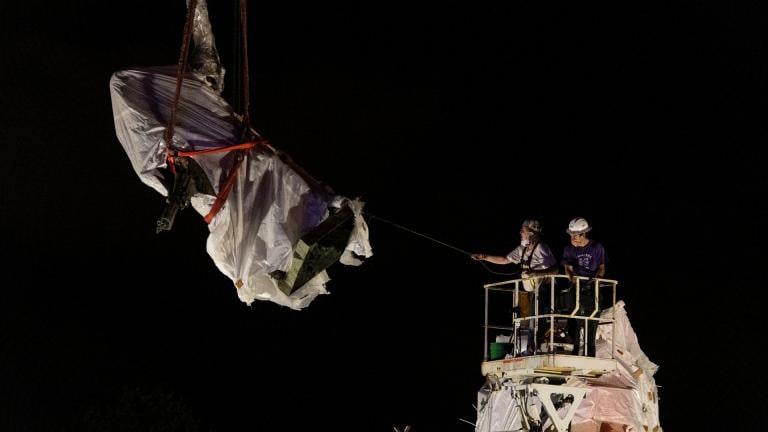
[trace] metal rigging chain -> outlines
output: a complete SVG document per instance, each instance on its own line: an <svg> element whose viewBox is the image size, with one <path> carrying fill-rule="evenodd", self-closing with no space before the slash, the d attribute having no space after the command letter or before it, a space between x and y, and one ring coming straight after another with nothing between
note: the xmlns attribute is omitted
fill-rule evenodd
<svg viewBox="0 0 768 432"><path fill-rule="evenodd" d="M411 233L427 239L431 241L449 248L471 257L471 254L461 249L446 243L440 241L426 235L410 229L403 226L374 215L367 211L362 213L368 215L372 219L377 219L400 229ZM489 272L498 275L511 276L518 275L522 272L520 271L510 273L502 272L498 272L491 269L482 261L477 261Z"/></svg>

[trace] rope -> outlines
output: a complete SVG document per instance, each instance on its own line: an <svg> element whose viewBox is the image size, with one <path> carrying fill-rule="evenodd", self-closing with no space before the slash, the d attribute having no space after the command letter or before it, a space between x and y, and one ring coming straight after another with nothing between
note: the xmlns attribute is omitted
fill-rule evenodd
<svg viewBox="0 0 768 432"><path fill-rule="evenodd" d="M511 276L515 276L519 275L523 272L522 271L510 272L498 272L491 269L482 261L478 261L487 271L491 273L496 275Z"/></svg>
<svg viewBox="0 0 768 432"><path fill-rule="evenodd" d="M243 139L250 132L249 100L249 78L248 57L247 34L247 15L246 0L239 0L239 14L241 50L241 71L243 107L242 106ZM266 140L256 140L258 141L238 144L224 148L207 150L207 152L226 151L233 151L235 156L235 163L231 169L226 181L211 209L208 214L204 217L204 221L209 224L221 209L229 194L233 187L239 168L245 157L245 151L252 148L257 145L265 145L271 149L271 147Z"/></svg>
<svg viewBox="0 0 768 432"><path fill-rule="evenodd" d="M373 219L377 219L389 224L395 227L427 239L438 244L445 246L461 253L468 256L472 256L470 253L461 249L446 243L440 241L421 233L415 231L405 227L372 214L368 212L363 212L369 216Z"/></svg>
<svg viewBox="0 0 768 432"><path fill-rule="evenodd" d="M242 75L243 113L243 122L246 132L250 127L250 120L249 111L250 107L249 86L249 64L248 55L247 32L247 15L246 0L240 0L240 18L242 41L241 49L242 55L241 61Z"/></svg>
<svg viewBox="0 0 768 432"><path fill-rule="evenodd" d="M176 174L174 159L178 157L187 157L219 152L233 152L235 156L235 162L209 213L204 217L204 221L209 224L222 207L234 185L238 170L244 159L244 152L257 146L264 145L272 149L267 140L256 140L218 148L188 151L180 151L173 148L172 143L184 74L187 64L189 48L192 36L192 30L197 0L190 0L188 5L187 14L183 35L182 45L178 64L176 86L170 116L169 123L166 128L164 137L167 145L167 159L169 168L174 175ZM247 49L247 19L246 0L240 0L239 5L240 17L239 17L241 41L241 65L242 91L240 95L243 99L243 124L244 136L250 129L249 104L249 77Z"/></svg>
<svg viewBox="0 0 768 432"><path fill-rule="evenodd" d="M472 254L459 248L433 238L426 235L410 229L372 214L366 211L364 213L372 219L377 219L398 228L429 240L436 243L454 250L470 257ZM518 275L522 272L520 271L510 273L502 272L498 272L491 269L482 261L476 261L479 263L489 272L496 275L512 276Z"/></svg>
<svg viewBox="0 0 768 432"><path fill-rule="evenodd" d="M192 29L197 0L190 0L188 7L186 20L184 28L182 44L177 70L177 78L174 99L171 108L171 112L169 122L166 128L164 137L169 152L171 151L172 145L172 141L175 125L178 105L181 93L183 78L185 72L190 42L192 34Z"/></svg>
<svg viewBox="0 0 768 432"><path fill-rule="evenodd" d="M350 219L346 218L340 221L332 228L324 233L321 237L317 239L317 243L318 243L327 236L345 223Z"/></svg>

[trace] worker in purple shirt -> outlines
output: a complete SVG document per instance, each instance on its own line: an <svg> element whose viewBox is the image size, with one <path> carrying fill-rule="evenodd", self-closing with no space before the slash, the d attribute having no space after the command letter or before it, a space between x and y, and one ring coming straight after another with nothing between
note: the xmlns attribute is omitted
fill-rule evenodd
<svg viewBox="0 0 768 432"><path fill-rule="evenodd" d="M592 278L601 278L605 276L607 256L604 247L598 242L589 238L587 234L593 229L584 218L575 218L570 221L567 231L570 237L570 244L564 248L562 263L565 274L570 277L577 276ZM583 321L570 319L569 328L574 341L581 341L581 335L586 335L587 344L575 343L574 354L594 355L594 337L597 325L597 321L590 321L588 331L582 334ZM580 284L580 305L577 315L591 315L595 308L594 283L582 280ZM606 293L600 292L601 300L607 298ZM575 289L571 289L570 296L575 296ZM600 307L604 306L604 302L600 300Z"/></svg>
<svg viewBox="0 0 768 432"><path fill-rule="evenodd" d="M567 232L570 236L570 244L565 247L562 262L565 273L569 276L580 276L592 278L602 278L605 274L606 253L604 247L598 242L588 238L587 234L593 229L584 218L574 218L569 224Z"/></svg>

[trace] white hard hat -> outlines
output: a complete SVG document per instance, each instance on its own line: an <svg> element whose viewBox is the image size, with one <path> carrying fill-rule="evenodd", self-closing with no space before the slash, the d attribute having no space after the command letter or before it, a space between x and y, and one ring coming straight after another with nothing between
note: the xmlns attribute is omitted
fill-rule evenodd
<svg viewBox="0 0 768 432"><path fill-rule="evenodd" d="M580 234L588 232L592 229L586 219L582 218L575 218L570 221L567 231L568 234Z"/></svg>

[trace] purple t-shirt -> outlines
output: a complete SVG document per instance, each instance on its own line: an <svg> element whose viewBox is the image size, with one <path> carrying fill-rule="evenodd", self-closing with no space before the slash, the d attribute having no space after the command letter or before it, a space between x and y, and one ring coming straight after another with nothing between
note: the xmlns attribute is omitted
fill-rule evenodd
<svg viewBox="0 0 768 432"><path fill-rule="evenodd" d="M576 247L572 245L567 245L564 250L563 257L563 263L573 266L575 275L589 277L595 277L600 265L606 262L607 257L603 245L591 239L585 247Z"/></svg>

